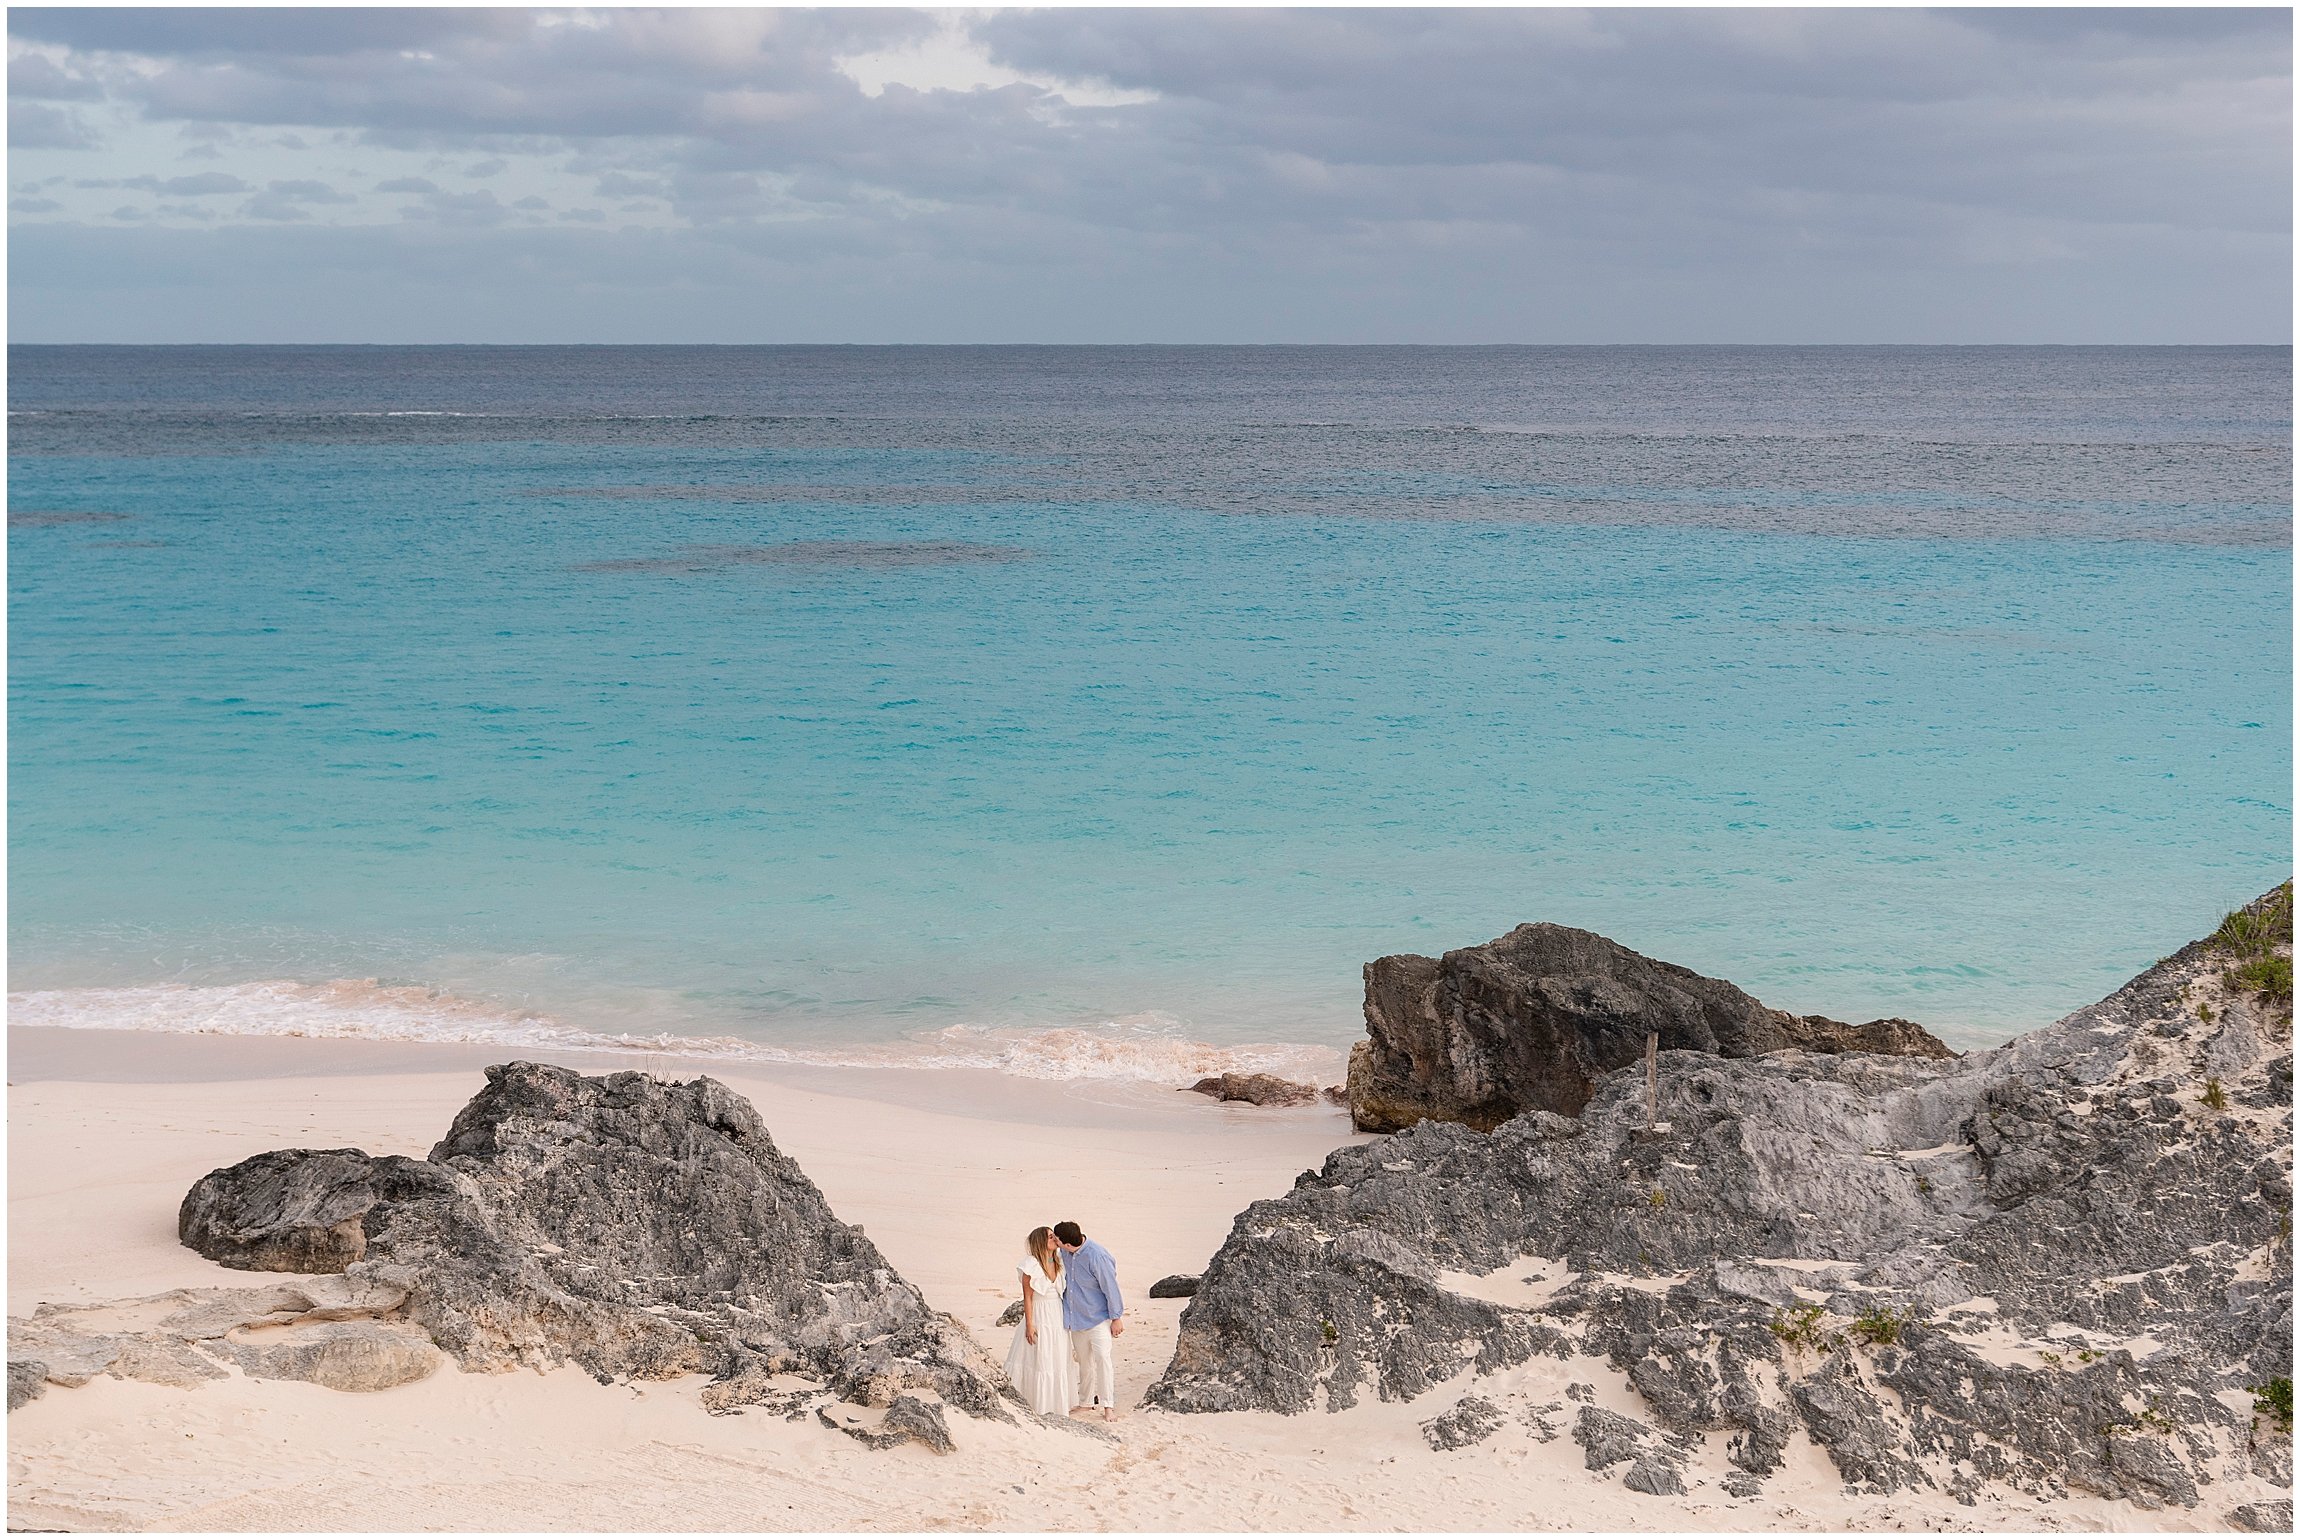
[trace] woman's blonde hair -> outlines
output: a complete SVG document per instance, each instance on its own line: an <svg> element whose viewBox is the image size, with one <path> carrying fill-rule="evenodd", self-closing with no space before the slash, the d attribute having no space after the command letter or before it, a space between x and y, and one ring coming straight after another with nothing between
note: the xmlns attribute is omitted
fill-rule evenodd
<svg viewBox="0 0 2300 1540"><path fill-rule="evenodd" d="M1062 1270L1061 1254L1055 1244L1051 1227L1041 1226L1030 1231L1025 1241L1030 1254L1037 1261L1050 1280L1059 1276Z"/></svg>

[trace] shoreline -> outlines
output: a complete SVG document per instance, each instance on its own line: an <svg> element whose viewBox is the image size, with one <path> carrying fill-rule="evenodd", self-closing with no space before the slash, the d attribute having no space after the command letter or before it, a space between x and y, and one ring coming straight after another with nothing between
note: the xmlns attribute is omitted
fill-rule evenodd
<svg viewBox="0 0 2300 1540"><path fill-rule="evenodd" d="M187 1084L223 1081L475 1073L491 1065L523 1060L559 1063L591 1075L636 1070L681 1080L700 1076L995 1122L1047 1121L1080 1127L1172 1131L1189 1126L1192 1114L1213 1109L1234 1118L1304 1120L1318 1110L1347 1137L1348 1114L1336 1108L1244 1109L1150 1079L1045 1080L985 1068L841 1066L728 1060L632 1050L558 1050L499 1043L428 1043L396 1040L13 1027L8 1030L10 1085L63 1081L124 1084Z"/></svg>
<svg viewBox="0 0 2300 1540"><path fill-rule="evenodd" d="M1349 1042L1324 1042L1308 1027L1289 1037L1213 1041L1189 1035L1188 1024L1155 1014L1050 1024L996 1026L958 1020L939 1027L888 1024L875 1036L767 1041L728 1031L613 1031L578 1025L574 1018L422 984L387 984L373 978L340 977L317 981L272 977L212 985L172 984L11 990L7 997L11 1029L184 1037L469 1047L498 1058L567 1056L627 1063L693 1064L729 1072L801 1070L982 1071L1043 1083L1193 1080L1225 1072L1262 1073L1323 1085L1341 1078Z"/></svg>
<svg viewBox="0 0 2300 1540"><path fill-rule="evenodd" d="M1848 1494L1820 1448L1804 1446L1761 1498L1735 1498L1698 1472L1687 1496L1651 1498L1587 1471L1577 1446L1537 1427L1514 1428L1472 1451L1433 1450L1420 1428L1471 1387L1454 1381L1410 1402L1368 1403L1342 1413L1180 1415L1134 1405L1169 1357L1185 1301L1146 1298L1157 1277L1200 1270L1251 1201L1280 1194L1352 1136L1339 1108L1250 1108L1164 1088L1103 1082L1064 1088L983 1071L736 1071L686 1063L752 1099L779 1146L938 1308L957 1315L995 1359L1009 1335L993 1326L1025 1228L1074 1217L1119 1257L1131 1329L1117 1343L1122 1420L1077 1428L956 1421L957 1452L871 1451L813 1422L704 1413L698 1378L601 1386L576 1370L467 1375L448 1365L413 1385L357 1394L235 1375L188 1390L104 1377L47 1392L10 1416L11 1522L35 1528L297 1530L930 1529L2005 1530L2209 1527L2213 1510L2145 1512L2109 1499L1879 1498ZM223 1269L175 1242L175 1209L198 1176L262 1150L301 1145L423 1156L503 1051L473 1046L14 1029L10 1034L9 1310L124 1300L179 1288L244 1288L283 1276ZM1510 1371L1510 1389L1561 1400L1576 1382L1609 1406L1634 1394L1598 1360L1578 1357ZM637 1068L627 1056L550 1056L587 1072Z"/></svg>

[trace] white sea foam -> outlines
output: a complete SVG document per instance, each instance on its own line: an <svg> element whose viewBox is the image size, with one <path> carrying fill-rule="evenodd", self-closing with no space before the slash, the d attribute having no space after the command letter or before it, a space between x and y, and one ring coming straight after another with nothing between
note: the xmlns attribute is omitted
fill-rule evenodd
<svg viewBox="0 0 2300 1540"><path fill-rule="evenodd" d="M1302 1043L1219 1045L1190 1039L1179 1022L1156 1015L1066 1027L1004 1027L961 1023L891 1041L834 1045L772 1045L741 1038L607 1032L581 1027L544 1013L509 1009L416 986L384 985L371 978L311 984L279 979L218 986L172 985L27 991L9 995L9 1021L17 1026L216 1035L495 1045L512 1048L849 1068L986 1070L1036 1080L1145 1081L1179 1083L1227 1071L1258 1072L1324 1084L1340 1076L1343 1054L1330 1046Z"/></svg>

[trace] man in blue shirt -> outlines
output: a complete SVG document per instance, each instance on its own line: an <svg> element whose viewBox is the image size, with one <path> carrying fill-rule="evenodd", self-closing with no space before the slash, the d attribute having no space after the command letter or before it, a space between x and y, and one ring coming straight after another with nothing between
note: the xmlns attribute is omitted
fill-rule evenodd
<svg viewBox="0 0 2300 1540"><path fill-rule="evenodd" d="M1087 1239L1077 1222L1065 1221L1053 1226L1055 1240L1065 1255L1064 1321L1078 1375L1080 1406L1072 1409L1074 1417L1093 1407L1101 1407L1105 1421L1116 1419L1112 1338L1123 1333L1123 1301L1112 1256L1102 1245Z"/></svg>

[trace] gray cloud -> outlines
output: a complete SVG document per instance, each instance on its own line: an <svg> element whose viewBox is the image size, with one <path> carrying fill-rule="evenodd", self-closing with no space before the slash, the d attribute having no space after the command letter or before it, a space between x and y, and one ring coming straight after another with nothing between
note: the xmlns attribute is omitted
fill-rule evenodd
<svg viewBox="0 0 2300 1540"><path fill-rule="evenodd" d="M270 174L240 218L289 229L84 231L20 224L17 286L59 282L51 263L109 240L120 283L170 288L222 239L251 267L212 282L250 284L325 245L330 273L363 241L376 258L353 298L383 333L436 323L430 263L503 273L513 250L578 289L628 284L629 316L669 329L705 312L751 336L882 336L1148 338L1426 336L1436 340L2281 339L2290 326L2290 20L2265 11L1014 11L969 23L991 63L1026 79L972 90L859 87L838 61L928 40L940 23L921 12L18 11L10 128L29 147L95 144L72 102L103 100L152 122L211 132L222 165L246 131L316 130L500 188L449 195L427 176L390 175L372 185L416 200L346 217L405 221L321 235L312 214L354 200ZM587 336L599 309L527 291L492 312ZM1145 98L1126 104L1035 81L1101 82ZM816 303L760 295L770 280Z"/></svg>
<svg viewBox="0 0 2300 1540"><path fill-rule="evenodd" d="M42 103L10 99L8 116L8 136L11 149L88 149L100 144L100 138L77 112Z"/></svg>
<svg viewBox="0 0 2300 1540"><path fill-rule="evenodd" d="M9 18L10 35L84 48L197 59L239 56L301 57L434 46L459 38L515 35L525 23L518 13L418 9L122 8L96 9L15 8Z"/></svg>
<svg viewBox="0 0 2300 1540"><path fill-rule="evenodd" d="M1474 218L1585 200L1602 219L1618 188L1647 204L1690 196L1721 209L1750 198L1845 200L1853 223L1879 200L2068 218L2285 228L2289 198L2259 195L2289 178L2289 20L2265 12L2185 26L2174 16L2116 47L2114 19L2057 11L1989 29L1971 12L1500 12L1207 13L1186 29L1144 12L1052 11L998 15L981 29L1002 60L1161 91L1172 131L1197 151L1150 168L1171 198L1212 174L1214 201L1242 195L1303 211L1338 193L1363 201L1377 185L1401 215ZM1783 209L1758 206L1756 222L1778 230Z"/></svg>
<svg viewBox="0 0 2300 1540"><path fill-rule="evenodd" d="M63 67L43 54L27 53L10 59L8 69L8 95L12 102L35 100L100 100L105 94L101 81Z"/></svg>
<svg viewBox="0 0 2300 1540"><path fill-rule="evenodd" d="M832 66L837 56L932 31L924 13L762 11L602 12L600 26L564 25L547 12L192 11L10 11L11 36L139 55L158 66L111 85L159 117L225 122L348 127L400 132L443 144L473 133L591 135L708 132L726 109L739 118L760 99L780 94L789 110L814 111L828 98L860 95Z"/></svg>

